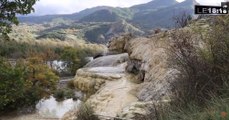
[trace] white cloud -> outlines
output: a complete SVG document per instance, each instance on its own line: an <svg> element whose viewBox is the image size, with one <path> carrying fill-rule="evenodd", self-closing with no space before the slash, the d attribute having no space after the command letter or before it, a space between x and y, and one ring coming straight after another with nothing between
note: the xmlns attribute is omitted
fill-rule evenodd
<svg viewBox="0 0 229 120"><path fill-rule="evenodd" d="M201 3L203 5L221 5L221 2L225 1L223 0L197 0L197 2Z"/></svg>
<svg viewBox="0 0 229 120"><path fill-rule="evenodd" d="M196 0L197 2L203 5L220 5L222 1L223 2L225 0ZM185 1L183 0L176 0L179 2Z"/></svg>
<svg viewBox="0 0 229 120"><path fill-rule="evenodd" d="M67 14L71 13L78 12L84 9L99 6L104 6L123 7L129 7L133 5L145 3L146 3L152 0L40 0L36 3L35 8L35 13L33 14L37 15L56 14ZM197 0L199 3L209 5L213 5L220 4L221 1L225 1L223 0ZM176 0L180 2L183 1L185 0Z"/></svg>

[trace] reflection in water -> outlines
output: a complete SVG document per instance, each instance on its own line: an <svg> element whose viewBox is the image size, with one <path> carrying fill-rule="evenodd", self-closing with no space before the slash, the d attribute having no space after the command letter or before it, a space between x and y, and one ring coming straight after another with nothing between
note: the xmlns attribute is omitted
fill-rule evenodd
<svg viewBox="0 0 229 120"><path fill-rule="evenodd" d="M79 100L75 101L71 100L73 99L68 99L61 102L57 102L52 96L48 99L45 99L40 101L36 106L37 109L39 114L43 117L48 118L59 118L63 117L64 114L69 111L73 109L75 109L80 105L80 101Z"/></svg>

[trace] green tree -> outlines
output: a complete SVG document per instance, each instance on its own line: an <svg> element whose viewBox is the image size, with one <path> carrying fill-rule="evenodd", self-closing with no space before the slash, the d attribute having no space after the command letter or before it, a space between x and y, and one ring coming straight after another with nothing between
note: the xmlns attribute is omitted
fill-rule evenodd
<svg viewBox="0 0 229 120"><path fill-rule="evenodd" d="M21 66L26 66L25 68L26 74L27 72L26 78L29 84L26 84L30 86L29 88L32 88L31 91L37 93L36 96L38 96L38 98L47 97L51 94L56 90L57 83L59 79L59 77L55 75L51 69L49 69L49 68L45 63L39 56L34 56L36 57L28 58L27 61Z"/></svg>
<svg viewBox="0 0 229 120"><path fill-rule="evenodd" d="M85 58L88 54L86 49L80 48L65 47L61 56L61 59L66 62L65 63L64 65L67 67L67 71L70 72L71 75L74 75L77 69L81 68L82 67L86 64Z"/></svg>
<svg viewBox="0 0 229 120"><path fill-rule="evenodd" d="M13 103L17 102L16 101L24 96L25 86L25 80L23 76L26 74L21 70L19 68L15 68L11 67L11 65L6 61L2 59L0 59L0 111L4 110L5 107L7 107L10 109L9 107L14 107L15 104L11 104Z"/></svg>
<svg viewBox="0 0 229 120"><path fill-rule="evenodd" d="M16 24L16 26L19 22L16 16L16 15L20 14L23 15L31 13L33 11L34 11L33 5L35 4L37 0L0 0L0 30L0 34L4 35L5 37L11 30L11 26L12 24Z"/></svg>
<svg viewBox="0 0 229 120"><path fill-rule="evenodd" d="M0 111L5 111L15 109L19 107L35 105L36 102L45 97L47 97L52 94L53 94L56 89L57 85L58 78L46 64L38 57L31 57L33 58L29 58L26 60L22 60L18 61L16 65L12 66L10 63L5 60L1 59L0 62Z"/></svg>

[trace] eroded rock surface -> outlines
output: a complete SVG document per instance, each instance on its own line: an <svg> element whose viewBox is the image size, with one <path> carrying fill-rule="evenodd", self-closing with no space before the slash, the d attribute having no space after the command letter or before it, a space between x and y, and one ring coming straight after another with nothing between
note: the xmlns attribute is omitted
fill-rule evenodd
<svg viewBox="0 0 229 120"><path fill-rule="evenodd" d="M118 112L119 113L120 113L124 107L128 106L129 105L133 102L134 102L138 101L137 97L133 94L135 94L134 92L138 85L137 84L132 82L133 79L134 78L127 75L126 75L119 79L120 80L106 82L104 86L97 92L88 99L87 103L88 103L92 106L96 113L96 114L104 116L116 117Z"/></svg>
<svg viewBox="0 0 229 120"><path fill-rule="evenodd" d="M101 88L102 85L107 81L112 81L121 79L124 75L124 64L121 64L121 65L113 67L109 67L105 66L106 67L101 67L83 68L78 70L76 76L75 75L74 85L77 89L87 94L91 95Z"/></svg>
<svg viewBox="0 0 229 120"><path fill-rule="evenodd" d="M127 61L129 60L129 57L127 53L122 54L105 56L98 58L94 60L83 68L78 70L75 77L74 84L76 88L84 92L85 93L90 93L88 98L86 102L90 104L94 110L96 114L104 116L114 117L118 116L116 115L121 112L123 108L129 105L133 102L137 102L138 100L139 99L135 96L138 85L136 82L136 77L126 72Z"/></svg>
<svg viewBox="0 0 229 120"><path fill-rule="evenodd" d="M123 118L125 118L129 120L154 120L154 119L156 120L156 117L154 113L155 113L155 108L154 110L155 103L153 102L134 102L122 109L121 113L119 113L118 117Z"/></svg>
<svg viewBox="0 0 229 120"><path fill-rule="evenodd" d="M129 54L130 58L130 62L128 62L127 70L131 72L133 72L139 76L140 77L137 78L142 79L143 83L142 83L137 95L139 99L139 100L144 101L161 100L166 99L171 95L172 88L172 84L176 77L176 76L179 72L175 69L169 68L168 62L168 58L169 58L167 49L169 45L169 35L163 35L168 33L162 33L156 35L149 38L136 38L131 40L127 43L125 44L129 44L127 48L125 48Z"/></svg>
<svg viewBox="0 0 229 120"><path fill-rule="evenodd" d="M79 89L85 92L91 92L94 94L88 98L87 103L90 103L96 114L104 116L108 116L113 117L118 116L122 118L133 120L138 118L140 119L145 116L149 115L153 115L150 117L155 117L153 113L155 113L153 103L157 102L166 101L170 101L170 97L172 94L173 87L173 83L179 73L177 70L170 68L168 61L169 61L169 58L167 49L170 43L169 33L165 32L160 33L146 38L134 38L130 36L122 36L111 41L109 47L110 52L117 53L127 52L129 54L122 54L102 57L98 58L87 65L86 68L83 68L77 71L75 86Z"/></svg>

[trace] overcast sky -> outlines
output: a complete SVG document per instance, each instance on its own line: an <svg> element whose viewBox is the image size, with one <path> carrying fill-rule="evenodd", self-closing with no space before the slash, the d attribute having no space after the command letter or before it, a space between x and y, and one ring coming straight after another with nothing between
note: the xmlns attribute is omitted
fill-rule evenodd
<svg viewBox="0 0 229 120"><path fill-rule="evenodd" d="M36 3L35 8L35 15L39 15L56 14L68 14L76 12L78 12L84 9L93 7L98 6L104 6L102 5L117 7L129 7L133 5L145 3L146 3L152 0L40 0ZM221 1L224 1L222 0L197 0L199 3L209 5L213 5L220 4ZM176 0L180 2L184 0Z"/></svg>

